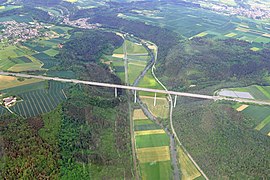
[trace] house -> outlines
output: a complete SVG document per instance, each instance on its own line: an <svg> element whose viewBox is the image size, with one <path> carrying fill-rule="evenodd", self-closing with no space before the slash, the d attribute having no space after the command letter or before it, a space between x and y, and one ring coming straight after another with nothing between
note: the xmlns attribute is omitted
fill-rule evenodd
<svg viewBox="0 0 270 180"><path fill-rule="evenodd" d="M14 96L12 97L8 97L3 99L3 103L6 107L10 107L12 104L16 102L17 98Z"/></svg>

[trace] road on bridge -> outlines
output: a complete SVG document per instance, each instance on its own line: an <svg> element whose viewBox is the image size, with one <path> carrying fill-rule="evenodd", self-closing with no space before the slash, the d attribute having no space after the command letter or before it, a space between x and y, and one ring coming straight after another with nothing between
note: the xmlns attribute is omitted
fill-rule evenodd
<svg viewBox="0 0 270 180"><path fill-rule="evenodd" d="M104 87L120 89L132 90L137 91L141 91L157 93L172 95L187 97L195 98L212 100L216 101L218 100L231 101L245 103L249 103L261 105L269 105L270 107L270 101L266 101L250 99L237 98L233 98L218 96L212 96L199 94L180 92L174 91L170 91L154 89L138 87L117 84L105 83L96 82L79 80L75 79L68 79L56 77L51 77L38 75L34 75L19 73L6 72L0 71L0 75L13 76L18 77L29 78L33 78L46 80L50 80L62 82L80 84L84 84L94 86Z"/></svg>

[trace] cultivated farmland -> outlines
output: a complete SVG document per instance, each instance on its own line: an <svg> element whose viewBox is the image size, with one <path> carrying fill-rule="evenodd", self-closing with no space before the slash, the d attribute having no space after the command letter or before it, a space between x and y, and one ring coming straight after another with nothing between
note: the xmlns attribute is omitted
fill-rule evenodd
<svg viewBox="0 0 270 180"><path fill-rule="evenodd" d="M261 46L260 43L266 43L270 42L269 32L266 29L267 25L263 25L260 20L249 20L244 18L238 17L232 17L226 16L200 8L187 7L180 5L167 3L165 7L161 2L160 4L156 3L152 10L151 9L146 12L138 10L134 10L134 12L130 12L119 15L119 17L132 20L137 20L149 23L154 25L159 26L165 27L178 33L182 35L187 38L196 37L226 38L235 38L245 40Z"/></svg>
<svg viewBox="0 0 270 180"><path fill-rule="evenodd" d="M169 145L169 138L165 131L153 122L149 120L145 117L141 119L138 119L138 114L144 113L142 111L137 109L134 112L133 118L134 122L136 149L136 153L139 164L140 170L141 175L142 179L170 179L172 171L171 168L170 154ZM139 116L142 117L142 115Z"/></svg>
<svg viewBox="0 0 270 180"><path fill-rule="evenodd" d="M31 84L3 90L3 92L15 95L21 98L23 100L18 102L17 102L15 106L11 107L10 109L17 114L23 117L31 117L46 113L51 111L56 108L56 106L64 100L66 99L63 89L64 89L68 86L67 84L51 81L49 82L43 82L35 83Z"/></svg>
<svg viewBox="0 0 270 180"><path fill-rule="evenodd" d="M102 58L112 62L112 69L114 69L116 73L121 79L124 83L124 60L123 62L124 54L124 46L126 45L127 54L128 62L128 72L129 84L133 84L137 77L139 76L146 66L148 61L150 60L150 56L149 56L147 51L143 45L133 42L129 40L125 40L125 41L122 46L115 50L113 53L112 57L104 56Z"/></svg>
<svg viewBox="0 0 270 180"><path fill-rule="evenodd" d="M246 108L242 111L241 112L246 116L252 119L253 124L253 128L257 130L262 132L262 133L267 135L270 131L270 107L262 106L258 106L252 105Z"/></svg>

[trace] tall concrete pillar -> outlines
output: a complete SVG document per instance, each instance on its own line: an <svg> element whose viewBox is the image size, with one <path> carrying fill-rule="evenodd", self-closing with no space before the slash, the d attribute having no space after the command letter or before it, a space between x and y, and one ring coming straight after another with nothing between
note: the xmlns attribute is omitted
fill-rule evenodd
<svg viewBox="0 0 270 180"><path fill-rule="evenodd" d="M138 102L137 101L137 91L135 89L134 96L134 103Z"/></svg>
<svg viewBox="0 0 270 180"><path fill-rule="evenodd" d="M174 102L174 107L176 107L177 99L177 95L175 95Z"/></svg>
<svg viewBox="0 0 270 180"><path fill-rule="evenodd" d="M117 88L115 88L115 98L117 98Z"/></svg>
<svg viewBox="0 0 270 180"><path fill-rule="evenodd" d="M154 106L156 106L156 97L157 99L156 94L155 92L154 102Z"/></svg>

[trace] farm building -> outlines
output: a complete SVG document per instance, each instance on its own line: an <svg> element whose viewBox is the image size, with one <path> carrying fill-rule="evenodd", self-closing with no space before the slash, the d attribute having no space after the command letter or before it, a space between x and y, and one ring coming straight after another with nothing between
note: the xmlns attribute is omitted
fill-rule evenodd
<svg viewBox="0 0 270 180"><path fill-rule="evenodd" d="M8 97L3 99L3 103L6 107L10 106L16 102L17 98L14 96L12 97Z"/></svg>

